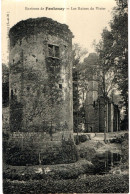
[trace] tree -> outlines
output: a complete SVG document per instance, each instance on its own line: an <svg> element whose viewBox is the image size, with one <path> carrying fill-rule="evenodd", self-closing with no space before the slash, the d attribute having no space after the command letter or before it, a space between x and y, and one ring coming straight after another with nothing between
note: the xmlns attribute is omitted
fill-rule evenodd
<svg viewBox="0 0 130 194"><path fill-rule="evenodd" d="M76 44L73 44L72 49L73 64L73 69L76 68L78 68L81 64L83 60L88 52L87 49L83 48L78 44L74 43Z"/></svg>
<svg viewBox="0 0 130 194"><path fill-rule="evenodd" d="M106 29L107 28L104 29L102 34L102 38L98 45L97 44L96 49L99 55L99 58L103 75L103 88L104 100L106 96L107 94L105 81L106 83L106 76L108 72L112 72L113 74L113 78L111 78L112 83L116 85L116 86L120 92L123 100L122 102L122 106L125 106L125 113L128 117L128 9L127 0L116 0L117 4L113 11L113 18L111 22L110 23L110 30Z"/></svg>
<svg viewBox="0 0 130 194"><path fill-rule="evenodd" d="M126 112L128 115L128 7L127 0L120 0L118 1L116 0L117 4L117 8L114 15L113 20L110 25L111 25L111 31L114 41L113 48L112 46L113 55L113 59L116 71L115 78L115 83L117 83L124 101L124 104L126 108Z"/></svg>
<svg viewBox="0 0 130 194"><path fill-rule="evenodd" d="M2 81L3 83L8 82L9 82L9 68L6 64L2 63Z"/></svg>
<svg viewBox="0 0 130 194"><path fill-rule="evenodd" d="M87 50L82 48L81 47L80 45L76 44L74 44L72 49L73 63L73 113L74 127L74 131L78 133L79 116L80 106L80 91L79 86L80 78L79 80L80 74L80 67L82 66L82 62L87 53Z"/></svg>

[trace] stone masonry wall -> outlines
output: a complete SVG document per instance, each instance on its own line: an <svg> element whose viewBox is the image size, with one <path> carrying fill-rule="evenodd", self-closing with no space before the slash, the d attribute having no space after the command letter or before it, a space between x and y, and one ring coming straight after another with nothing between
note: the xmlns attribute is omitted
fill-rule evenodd
<svg viewBox="0 0 130 194"><path fill-rule="evenodd" d="M86 122L86 126L87 132L99 132L99 105L97 101L98 99L98 83L97 76L95 79L95 75L93 75L91 80L88 80L88 86L86 98L85 107L86 107L85 110ZM90 70L90 67L89 68Z"/></svg>
<svg viewBox="0 0 130 194"><path fill-rule="evenodd" d="M2 127L4 133L5 131L5 133L9 131L9 107L3 107L2 110Z"/></svg>
<svg viewBox="0 0 130 194"><path fill-rule="evenodd" d="M18 40L15 44L15 46L11 48L10 57L10 86L11 108L10 107L11 119L15 118L14 117L14 112L18 110L19 113L18 120L16 119L15 123L19 122L19 130L24 131L29 131L40 130L45 125L50 126L51 121L53 125L63 125L66 123L72 131L72 115L71 117L72 109L72 74L71 67L72 63L71 58L71 41L68 42L58 36L52 36L46 32L42 32L35 35L31 35L25 39L24 36L20 41ZM48 50L48 44L53 45L58 45L60 54L59 58L53 57L49 57ZM13 131L18 130L17 126L11 121L11 130Z"/></svg>
<svg viewBox="0 0 130 194"><path fill-rule="evenodd" d="M10 31L10 42L11 46L10 53L10 102L10 129L12 133L10 139L22 141L26 144L31 139L29 134L37 132L34 139L38 151L43 150L50 145L46 141L52 141L51 145L58 144L59 149L61 146L62 139L68 140L71 137L73 141L72 131L73 133L72 92L72 60L71 56L72 46L72 34L66 25L60 24L48 18L41 18L37 19L31 19L24 21L22 21L15 25ZM15 137L14 133L19 133L20 132L24 135Z"/></svg>

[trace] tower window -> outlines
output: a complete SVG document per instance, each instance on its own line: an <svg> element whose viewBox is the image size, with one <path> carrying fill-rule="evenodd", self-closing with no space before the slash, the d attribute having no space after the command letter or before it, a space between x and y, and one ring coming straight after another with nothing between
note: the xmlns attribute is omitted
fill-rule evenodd
<svg viewBox="0 0 130 194"><path fill-rule="evenodd" d="M62 84L59 84L59 88L62 89Z"/></svg>
<svg viewBox="0 0 130 194"><path fill-rule="evenodd" d="M50 57L54 57L59 58L60 54L59 51L59 47L58 46L49 44L48 47L48 53Z"/></svg>
<svg viewBox="0 0 130 194"><path fill-rule="evenodd" d="M13 99L13 90L11 90L11 99Z"/></svg>
<svg viewBox="0 0 130 194"><path fill-rule="evenodd" d="M93 101L93 105L94 109L96 105L95 102L96 101Z"/></svg>

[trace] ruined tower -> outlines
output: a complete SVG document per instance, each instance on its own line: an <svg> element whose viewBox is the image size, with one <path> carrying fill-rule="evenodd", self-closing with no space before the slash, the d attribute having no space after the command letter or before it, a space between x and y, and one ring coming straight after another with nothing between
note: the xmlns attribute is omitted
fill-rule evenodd
<svg viewBox="0 0 130 194"><path fill-rule="evenodd" d="M100 73L98 63L98 58L96 54L94 53L90 53L88 57L88 58L85 59L86 69L86 74L88 83L87 84L87 91L85 104L85 108L86 124L86 131L89 132L98 132L99 130L99 106L98 102L99 92L99 77Z"/></svg>
<svg viewBox="0 0 130 194"><path fill-rule="evenodd" d="M22 147L27 145L31 138L37 153L43 153L43 157L45 157L45 153L59 153L62 146L63 140L67 141L71 139L73 140L73 134L72 91L72 38L73 36L67 25L59 23L48 18L42 17L44 18L30 19L21 21L11 28L9 33L10 41L10 76L9 80L10 86L10 129L12 133L12 138L22 140Z"/></svg>

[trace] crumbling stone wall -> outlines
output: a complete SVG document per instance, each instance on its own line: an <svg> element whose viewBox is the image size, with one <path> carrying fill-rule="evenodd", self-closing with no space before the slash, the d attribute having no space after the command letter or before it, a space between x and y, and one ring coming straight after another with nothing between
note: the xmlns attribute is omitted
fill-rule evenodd
<svg viewBox="0 0 130 194"><path fill-rule="evenodd" d="M120 113L118 105L115 105L113 102L109 101L108 106L108 132L115 132L120 130Z"/></svg>
<svg viewBox="0 0 130 194"><path fill-rule="evenodd" d="M119 110L117 106L108 98L105 98L104 100L103 94L102 87L102 82L101 77L103 76L100 76L102 73L99 66L98 57L96 57L96 54L92 53L91 53L85 61L84 60L86 67L84 71L84 72L86 76L87 84L87 88L85 104L85 114L86 132L99 132L104 133L104 131L109 132L118 131L120 127L120 122Z"/></svg>
<svg viewBox="0 0 130 194"><path fill-rule="evenodd" d="M10 76L9 80L10 86L10 129L12 134L22 132L28 133L41 132L41 138L38 139L39 145L37 149L44 152L45 148L49 144L43 143L42 137L45 142L50 141L54 142L59 141L59 149L63 138L67 141L71 137L73 141L73 134L72 91L72 59L71 55L72 47L72 39L73 35L67 26L47 18L40 18L36 19L29 19L18 23L13 27L11 29L9 34L10 38ZM23 141L29 139L25 137L25 135L22 135ZM57 140L53 137L57 134ZM58 135L60 131L63 135ZM17 139L21 139L20 135Z"/></svg>
<svg viewBox="0 0 130 194"><path fill-rule="evenodd" d="M120 129L120 114L119 109L117 105L114 105L114 110L113 123L113 131L119 131Z"/></svg>

